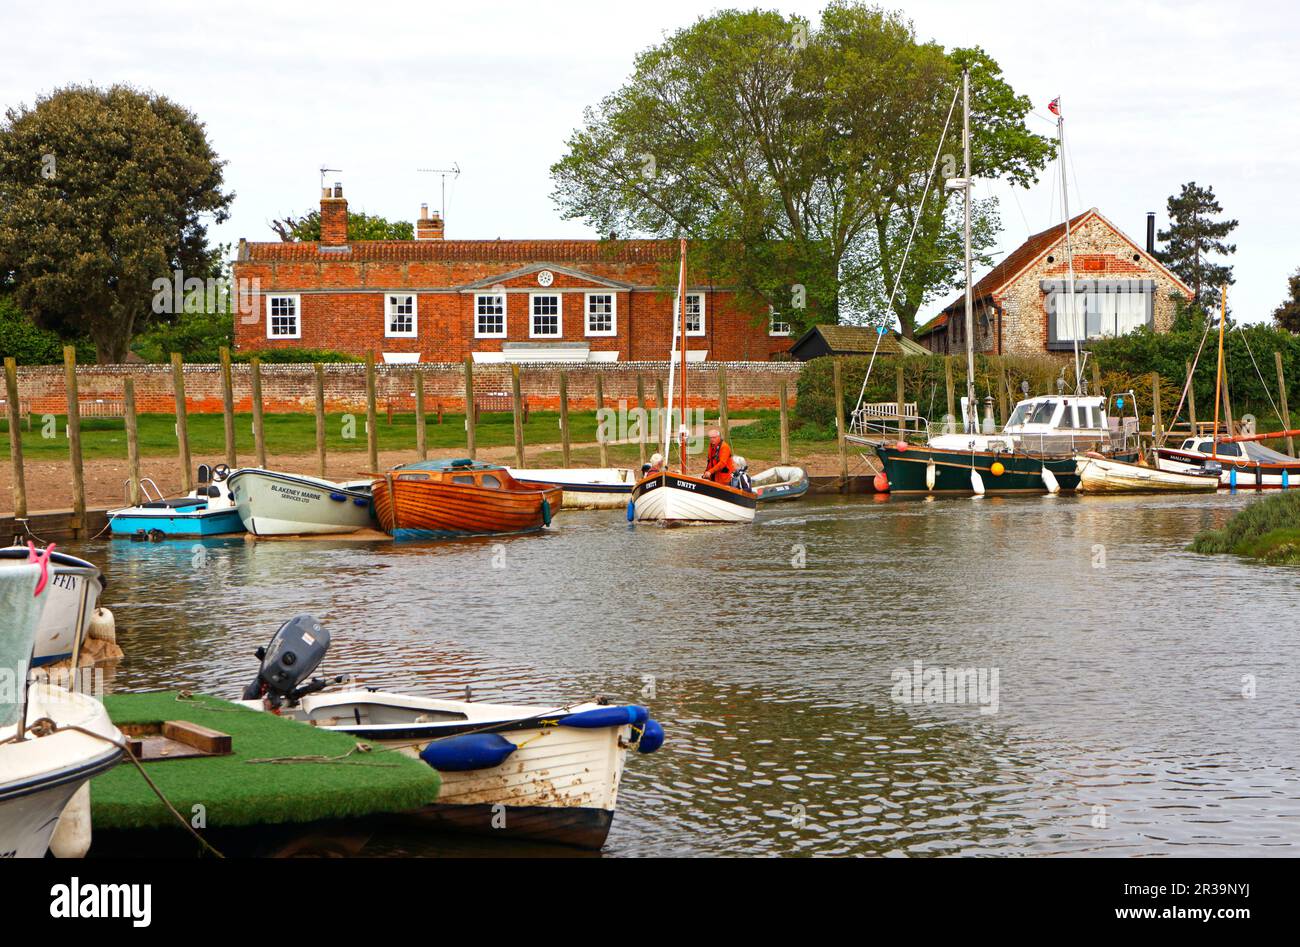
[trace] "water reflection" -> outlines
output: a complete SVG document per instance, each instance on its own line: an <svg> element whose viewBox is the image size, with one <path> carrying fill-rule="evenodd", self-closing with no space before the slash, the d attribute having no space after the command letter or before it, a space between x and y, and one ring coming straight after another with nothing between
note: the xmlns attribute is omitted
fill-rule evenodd
<svg viewBox="0 0 1300 947"><path fill-rule="evenodd" d="M1298 572L1182 552L1195 530L1220 523L1250 496L1209 498L1033 498L924 501L826 498L763 511L753 529L666 529L627 526L618 514L564 513L549 533L506 540L426 544L205 541L93 544L74 550L104 564L126 659L111 678L119 690L183 686L233 696L256 671L252 653L285 617L304 610L325 618L335 638L324 672L355 674L370 684L436 695L551 702L597 696L650 703L669 731L663 752L631 760L606 854L727 854L1172 853L1293 854L1300 837L1297 707L1291 687L1300 651L1292 626ZM973 704L899 704L891 699L892 673L919 661L928 666L998 669L999 713L982 715ZM415 854L500 852L492 843L387 839L375 840L372 850ZM1248 675L1258 687L1254 700L1241 696Z"/></svg>

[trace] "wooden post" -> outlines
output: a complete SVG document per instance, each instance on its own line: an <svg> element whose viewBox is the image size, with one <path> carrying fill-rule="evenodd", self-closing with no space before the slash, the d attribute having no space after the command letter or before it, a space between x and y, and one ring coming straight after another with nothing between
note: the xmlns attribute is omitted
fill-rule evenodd
<svg viewBox="0 0 1300 947"><path fill-rule="evenodd" d="M220 347L220 356L223 391L223 413L225 448L225 461L231 469L237 468L237 457L234 414L233 379L230 350L226 347Z"/></svg>
<svg viewBox="0 0 1300 947"><path fill-rule="evenodd" d="M1094 396L1102 396L1102 390L1099 364L1094 356L1091 363L1093 390L1091 393Z"/></svg>
<svg viewBox="0 0 1300 947"><path fill-rule="evenodd" d="M609 467L607 442L601 433L601 412L604 407L603 379L601 373L597 372L595 376L595 398L597 417L597 439L599 447L599 463L601 468Z"/></svg>
<svg viewBox="0 0 1300 947"><path fill-rule="evenodd" d="M905 435L905 396L904 373L900 358L896 365L896 392L899 438L903 439Z"/></svg>
<svg viewBox="0 0 1300 947"><path fill-rule="evenodd" d="M20 425L19 397L16 373L16 358L6 357L4 361L6 380L6 395L11 459L13 470L13 501L15 518L21 519L27 516L23 455Z"/></svg>
<svg viewBox="0 0 1300 947"><path fill-rule="evenodd" d="M171 353L171 358L175 399L176 434L178 443L178 452L182 475L182 492L188 495L194 488L192 463L188 435L188 426L182 356L178 353Z"/></svg>
<svg viewBox="0 0 1300 947"><path fill-rule="evenodd" d="M422 460L427 459L426 421L425 416L423 371L416 370L414 374L416 438L418 456Z"/></svg>
<svg viewBox="0 0 1300 947"><path fill-rule="evenodd" d="M138 427L133 378L127 376L123 382L124 424L127 442L129 478L128 491L128 505L137 506L141 502L140 463L138 437Z"/></svg>
<svg viewBox="0 0 1300 947"><path fill-rule="evenodd" d="M718 370L719 427L723 440L729 442L729 420L727 386L726 368L725 364L720 364Z"/></svg>
<svg viewBox="0 0 1300 947"><path fill-rule="evenodd" d="M945 369L946 399L947 417L954 420L956 416L955 409L955 398L952 355L948 355L944 357Z"/></svg>
<svg viewBox="0 0 1300 947"><path fill-rule="evenodd" d="M836 357L833 361L833 386L835 400L837 435L841 484L841 492L847 489L848 464L845 434L845 420L843 390L840 358Z"/></svg>
<svg viewBox="0 0 1300 947"><path fill-rule="evenodd" d="M266 469L266 454L264 424L264 416L259 358L253 357L250 362L251 400L256 461L258 468Z"/></svg>
<svg viewBox="0 0 1300 947"><path fill-rule="evenodd" d="M1187 397L1189 413L1190 429L1192 434L1196 435L1197 417L1194 388L1194 380L1192 377L1192 366L1190 360L1185 363L1187 372Z"/></svg>
<svg viewBox="0 0 1300 947"><path fill-rule="evenodd" d="M1005 356L998 355L999 375L998 405L1000 426L1005 426L1009 415L1008 384L1005 360Z"/></svg>
<svg viewBox="0 0 1300 947"><path fill-rule="evenodd" d="M780 464L785 465L790 464L789 453L789 427L787 393L787 381L783 379L778 382L778 396L780 404Z"/></svg>
<svg viewBox="0 0 1300 947"><path fill-rule="evenodd" d="M1152 372L1151 377L1153 402L1152 423L1152 441L1158 440L1162 433L1163 429L1160 399L1160 375L1156 372Z"/></svg>
<svg viewBox="0 0 1300 947"><path fill-rule="evenodd" d="M567 372L561 371L559 379L560 420L563 465L566 469L570 467L570 436L568 406L568 379Z"/></svg>
<svg viewBox="0 0 1300 947"><path fill-rule="evenodd" d="M318 477L326 479L327 460L326 445L326 421L324 379L324 364L317 362L314 366L315 427Z"/></svg>
<svg viewBox="0 0 1300 947"><path fill-rule="evenodd" d="M516 467L524 468L525 463L523 421L523 405L521 391L520 366L515 362L512 366L512 391L514 436L516 459Z"/></svg>
<svg viewBox="0 0 1300 947"><path fill-rule="evenodd" d="M464 363L465 389L467 454L470 459L476 459L476 414L473 375L473 362L471 357L467 357Z"/></svg>
<svg viewBox="0 0 1300 947"><path fill-rule="evenodd" d="M80 436L80 424L78 391L76 373L76 353L75 346L64 346L65 382L67 405L67 430L73 489L73 538L85 538L85 492L83 463Z"/></svg>
<svg viewBox="0 0 1300 947"><path fill-rule="evenodd" d="M377 439L376 382L376 367L374 350L370 350L367 355L366 368L367 426L367 455L369 471L378 473L379 469Z"/></svg>
<svg viewBox="0 0 1300 947"><path fill-rule="evenodd" d="M1280 395L1281 419L1284 430L1291 430L1291 423L1289 415L1288 401L1283 369L1283 361L1280 351L1275 351L1275 362ZM1291 456L1295 456L1294 441L1293 436L1289 435L1286 438L1286 453Z"/></svg>
<svg viewBox="0 0 1300 947"><path fill-rule="evenodd" d="M647 463L646 440L646 428L648 424L648 416L646 412L646 407L644 377L638 373L637 380L637 394L638 406L641 412L640 417L641 422L638 429L639 464L642 468Z"/></svg>

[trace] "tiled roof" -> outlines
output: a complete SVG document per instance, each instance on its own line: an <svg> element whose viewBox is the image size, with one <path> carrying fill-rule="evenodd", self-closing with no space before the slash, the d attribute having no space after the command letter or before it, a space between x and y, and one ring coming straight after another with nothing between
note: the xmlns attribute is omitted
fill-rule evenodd
<svg viewBox="0 0 1300 947"><path fill-rule="evenodd" d="M246 243L241 248L240 261L263 262L309 262L327 260L339 260L353 262L458 261L477 262L535 260L582 262L653 263L677 258L678 242L670 240L428 240L424 241L356 241L344 247L323 247L317 242L268 242Z"/></svg>
<svg viewBox="0 0 1300 947"><path fill-rule="evenodd" d="M815 326L795 344L795 348L813 333L820 334L832 352L869 354L874 351L882 355L903 355L931 354L924 348L892 331L879 338L876 328L859 326L820 324Z"/></svg>

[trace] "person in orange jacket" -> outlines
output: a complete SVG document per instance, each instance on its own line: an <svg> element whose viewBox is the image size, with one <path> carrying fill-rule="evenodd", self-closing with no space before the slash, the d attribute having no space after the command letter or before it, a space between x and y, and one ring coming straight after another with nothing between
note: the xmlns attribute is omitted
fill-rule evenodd
<svg viewBox="0 0 1300 947"><path fill-rule="evenodd" d="M730 485L734 467L733 455L730 446L722 440L720 431L715 428L709 431L709 444L706 465L703 477L725 485Z"/></svg>

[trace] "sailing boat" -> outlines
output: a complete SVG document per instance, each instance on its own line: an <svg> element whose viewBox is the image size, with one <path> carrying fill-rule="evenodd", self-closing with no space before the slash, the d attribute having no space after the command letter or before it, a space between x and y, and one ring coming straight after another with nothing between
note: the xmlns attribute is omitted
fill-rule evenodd
<svg viewBox="0 0 1300 947"><path fill-rule="evenodd" d="M1262 446L1262 440L1300 435L1300 430L1289 430L1262 434L1249 434L1221 437L1219 433L1219 408L1224 399L1222 394L1224 337L1226 322L1226 286L1222 286L1221 294L1214 420L1211 436L1194 436L1187 438L1176 448L1160 446L1155 449L1156 466L1162 471L1214 477L1220 486L1287 489L1300 480L1300 459ZM1189 374L1187 388L1193 383Z"/></svg>
<svg viewBox="0 0 1300 947"><path fill-rule="evenodd" d="M632 489L630 519L640 522L656 521L668 525L719 523L751 523L755 517L757 494L687 473L686 466L688 429L685 422L687 400L686 239L680 240L680 261L677 306L679 321L677 340L680 347L681 371L681 423L678 436L680 471L675 474L666 468L639 480ZM667 419L673 415L673 380L670 374ZM669 451L665 442L665 462Z"/></svg>
<svg viewBox="0 0 1300 947"><path fill-rule="evenodd" d="M904 441L880 443L867 437L866 429L845 439L873 446L883 465L883 488L893 493L969 495L1058 492L1077 488L1079 480L1075 455L1088 450L1126 461L1138 455L1128 439L1137 432L1108 417L1105 397L1084 395L1076 331L1074 361L1076 394L1033 398L1019 401L1001 433L979 432L975 388L973 295L971 240L970 96L968 71L962 71L964 176L948 185L964 191L965 331L967 363L967 394L963 400L964 432L929 437L924 445L911 445ZM1069 203L1063 199L1065 213L1064 233L1069 286L1074 286ZM1075 292L1067 294L1072 323L1076 316ZM1058 119L1058 131L1064 155L1062 124ZM1066 185L1062 162L1063 198ZM1060 116L1056 101L1051 109Z"/></svg>

